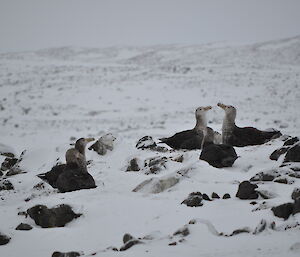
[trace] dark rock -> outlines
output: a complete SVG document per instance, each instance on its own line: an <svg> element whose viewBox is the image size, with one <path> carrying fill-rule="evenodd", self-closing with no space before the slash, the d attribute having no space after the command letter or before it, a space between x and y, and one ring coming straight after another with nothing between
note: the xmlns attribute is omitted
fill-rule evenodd
<svg viewBox="0 0 300 257"><path fill-rule="evenodd" d="M227 199L231 198L230 194L227 193L223 195L222 199Z"/></svg>
<svg viewBox="0 0 300 257"><path fill-rule="evenodd" d="M182 163L184 159L183 155L182 155L172 158L172 160L178 162Z"/></svg>
<svg viewBox="0 0 300 257"><path fill-rule="evenodd" d="M207 162L212 166L216 168L231 167L232 167L234 163L238 157L235 150L231 145L221 144L211 144L204 147L203 148L200 155L199 159Z"/></svg>
<svg viewBox="0 0 300 257"><path fill-rule="evenodd" d="M251 199L257 199L258 197L258 193L254 190L259 187L258 186L254 184L252 184L248 181L244 181L239 184L239 186L238 191L236 195L236 197L237 197L244 200Z"/></svg>
<svg viewBox="0 0 300 257"><path fill-rule="evenodd" d="M258 234L265 230L266 228L267 223L266 220L262 219L255 229L254 228L253 234Z"/></svg>
<svg viewBox="0 0 300 257"><path fill-rule="evenodd" d="M229 235L231 236L238 235L239 234L244 233L248 233L252 232L248 229L250 228L243 228L241 229L237 229L232 232L233 233Z"/></svg>
<svg viewBox="0 0 300 257"><path fill-rule="evenodd" d="M16 156L12 153L8 152L0 152L0 155L5 156L10 158L14 158Z"/></svg>
<svg viewBox="0 0 300 257"><path fill-rule="evenodd" d="M165 157L153 157L155 158L150 158L146 160L145 159L144 165L145 167L149 167L149 170L144 174L158 174L162 169L166 169L166 167L165 163L167 162L167 158Z"/></svg>
<svg viewBox="0 0 300 257"><path fill-rule="evenodd" d="M0 234L0 245L4 245L8 243L9 243L9 242L11 238L1 233Z"/></svg>
<svg viewBox="0 0 300 257"><path fill-rule="evenodd" d="M283 147L278 149L277 149L274 151L272 153L269 158L272 160L273 160L277 161L281 155L286 153L287 152L289 148L287 147Z"/></svg>
<svg viewBox="0 0 300 257"><path fill-rule="evenodd" d="M5 158L5 159L1 165L1 166L0 170L3 171L9 170L11 168L18 162L18 159L16 158L10 158L9 157Z"/></svg>
<svg viewBox="0 0 300 257"><path fill-rule="evenodd" d="M296 145L290 148L287 152L285 157L284 162L300 162L300 144L296 144Z"/></svg>
<svg viewBox="0 0 300 257"><path fill-rule="evenodd" d="M125 244L129 241L135 238L131 235L127 233L125 235L124 233L123 240L124 245Z"/></svg>
<svg viewBox="0 0 300 257"><path fill-rule="evenodd" d="M0 177L3 176L3 173L0 169Z"/></svg>
<svg viewBox="0 0 300 257"><path fill-rule="evenodd" d="M130 162L128 166L126 171L139 171L140 169L138 163L137 158L132 158L134 159L130 160Z"/></svg>
<svg viewBox="0 0 300 257"><path fill-rule="evenodd" d="M207 201L212 201L207 194L204 193L202 196L203 199Z"/></svg>
<svg viewBox="0 0 300 257"><path fill-rule="evenodd" d="M190 233L190 232L187 226L184 226L184 227L176 231L175 231L173 235L176 236L176 235L180 235L184 237L188 236Z"/></svg>
<svg viewBox="0 0 300 257"><path fill-rule="evenodd" d="M275 178L280 176L280 175L277 170L272 170L272 171L267 173L263 172L260 172L258 173L249 180L251 181L273 181Z"/></svg>
<svg viewBox="0 0 300 257"><path fill-rule="evenodd" d="M293 213L294 205L293 203L286 203L272 208L271 210L272 210L274 215L280 218L284 218L285 220L289 218L289 216Z"/></svg>
<svg viewBox="0 0 300 257"><path fill-rule="evenodd" d="M16 230L22 230L27 231L32 229L32 226L28 224L22 223L20 223L16 228Z"/></svg>
<svg viewBox="0 0 300 257"><path fill-rule="evenodd" d="M165 163L166 161L167 163L167 158L165 157L153 157L155 158L150 158L150 159L145 161L145 166L149 166L150 167L158 165L164 165Z"/></svg>
<svg viewBox="0 0 300 257"><path fill-rule="evenodd" d="M293 145L298 142L299 142L299 138L298 137L294 137L290 139L289 139L286 141L285 142L283 146L289 146Z"/></svg>
<svg viewBox="0 0 300 257"><path fill-rule="evenodd" d="M203 204L202 202L203 198L201 193L199 192L194 192L190 194L189 194L188 198L184 200L181 204L184 204L190 207L195 207L202 206Z"/></svg>
<svg viewBox="0 0 300 257"><path fill-rule="evenodd" d="M158 152L164 152L162 153L167 152L170 150L168 148L160 146L155 146L148 149L150 149L150 150Z"/></svg>
<svg viewBox="0 0 300 257"><path fill-rule="evenodd" d="M126 243L120 248L120 251L124 251L128 249L137 244L141 244L143 242L137 239L133 239L131 240L130 240Z"/></svg>
<svg viewBox="0 0 300 257"><path fill-rule="evenodd" d="M96 188L96 185L93 177L87 172L79 168L75 168L77 169L66 169L63 173L58 176L56 183L56 185L59 191L63 193L65 192L69 192L83 189L87 189Z"/></svg>
<svg viewBox="0 0 300 257"><path fill-rule="evenodd" d="M11 182L7 180L3 180L5 181L0 181L0 191L3 190L14 190L14 188Z"/></svg>
<svg viewBox="0 0 300 257"><path fill-rule="evenodd" d="M274 180L274 182L284 184L288 184L288 180L285 178L278 178Z"/></svg>
<svg viewBox="0 0 300 257"><path fill-rule="evenodd" d="M299 179L300 177L300 173L296 172L294 173L290 173L288 176L290 177Z"/></svg>
<svg viewBox="0 0 300 257"><path fill-rule="evenodd" d="M28 215L27 212L23 211L20 211L20 213L19 211L17 215L21 216L25 216L27 218Z"/></svg>
<svg viewBox="0 0 300 257"><path fill-rule="evenodd" d="M119 251L117 247L113 246L110 246L106 248L106 250L117 251ZM96 255L96 254L95 253L95 255Z"/></svg>
<svg viewBox="0 0 300 257"><path fill-rule="evenodd" d="M293 211L293 215L300 212L300 198L299 198L295 200L294 205Z"/></svg>
<svg viewBox="0 0 300 257"><path fill-rule="evenodd" d="M175 241L173 242L172 242L167 245L172 246L178 245L177 244L177 242Z"/></svg>
<svg viewBox="0 0 300 257"><path fill-rule="evenodd" d="M113 149L113 142L114 142L116 138L111 134L107 134L103 136L87 149L92 150L93 150L97 152L100 155L105 155L109 149L111 152Z"/></svg>
<svg viewBox="0 0 300 257"><path fill-rule="evenodd" d="M151 148L150 149L157 146L152 137L150 136L145 136L138 140L138 141L136 145L136 148L139 149L147 149Z"/></svg>
<svg viewBox="0 0 300 257"><path fill-rule="evenodd" d="M39 183L33 186L33 189L40 190L45 189L45 184L42 182Z"/></svg>
<svg viewBox="0 0 300 257"><path fill-rule="evenodd" d="M292 170L296 172L299 172L300 171L300 167L291 167L291 171Z"/></svg>
<svg viewBox="0 0 300 257"><path fill-rule="evenodd" d="M80 217L81 215L82 214L77 214L73 212L72 208L68 205L63 204L56 207L48 209L46 206L42 205L37 205L27 210L28 215L33 219L34 219L35 223L43 228L58 227L63 227L69 222L76 218Z"/></svg>
<svg viewBox="0 0 300 257"><path fill-rule="evenodd" d="M292 191L291 197L294 201L295 200L299 198L300 198L300 188L298 187L299 188L294 188L293 193Z"/></svg>
<svg viewBox="0 0 300 257"><path fill-rule="evenodd" d="M79 252L71 251L73 252L64 252L66 253L56 251L56 253L55 251L52 255L52 257L77 257L81 255Z"/></svg>
<svg viewBox="0 0 300 257"><path fill-rule="evenodd" d="M249 203L252 205L256 205L258 203L255 201L253 201Z"/></svg>
<svg viewBox="0 0 300 257"><path fill-rule="evenodd" d="M5 175L8 176L6 177L13 176L20 174L27 173L21 169L20 169L18 165L13 166Z"/></svg>
<svg viewBox="0 0 300 257"><path fill-rule="evenodd" d="M217 193L213 192L211 197L214 199L219 199L220 197Z"/></svg>

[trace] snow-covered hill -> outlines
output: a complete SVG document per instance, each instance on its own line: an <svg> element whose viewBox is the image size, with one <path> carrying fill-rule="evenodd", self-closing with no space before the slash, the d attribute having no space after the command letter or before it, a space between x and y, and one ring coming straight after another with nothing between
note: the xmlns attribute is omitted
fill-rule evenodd
<svg viewBox="0 0 300 257"><path fill-rule="evenodd" d="M55 251L82 251L87 255L94 253L99 256L297 256L300 250L290 250L291 246L299 241L299 226L283 232L285 224L293 225L300 221L300 215L291 216L286 222L274 216L270 207L291 201L290 195L294 188L300 185L299 179L293 179L293 184L283 184L270 182L258 183L259 188L272 192L274 198L267 200L259 199L256 206L250 205L248 200L241 200L235 197L239 182L248 180L258 172L279 167L284 157L272 162L268 156L283 144L281 139L274 140L264 145L241 148L236 148L239 158L232 168L216 169L199 160L200 151L173 151L165 153L136 149L135 144L142 136L149 135L157 139L194 126L195 121L194 114L196 107L204 105L216 105L219 101L236 106L238 111L237 124L241 126L253 126L264 129L273 127L288 135L300 136L300 37L244 46L213 44L196 46L174 45L146 47L117 47L93 49L66 47L29 52L0 54L0 143L8 147L18 155L26 149L20 168L28 173L8 177L16 190L10 191L0 191L0 231L13 239L6 245L0 246L0 255L5 257L32 256L50 256ZM88 170L96 180L97 188L60 194L47 184L40 190L32 188L41 181L36 175L49 170L58 160L64 163L64 154L76 138L91 136L98 138L107 133L112 133L116 138L114 150L103 156L87 150L87 160L93 160ZM31 219L17 214L37 204L43 204L52 207L64 203L71 205L74 210L84 215L62 228L41 228ZM141 163L148 158L159 156L174 158L183 155L183 163L169 159L159 174L146 175L144 171L134 172L125 172L131 158L138 158ZM142 192L131 191L145 179L173 176L180 170L188 171L175 186L159 194L154 194L146 190ZM215 192L222 196L227 192L232 199L205 201L202 207L193 208L180 204L193 190L209 194ZM259 234L241 234L231 237L217 236L214 229L225 234L244 227L254 230L263 218L269 223L276 222L277 230L268 229ZM125 232L140 238L153 233L153 238L122 252L102 251L110 246L120 247ZM224 112L215 107L209 114L210 126L220 132ZM169 236L195 218L197 223L189 226L190 234L181 241L180 236ZM29 231L18 231L14 228L21 222L31 224L34 228ZM260 210L253 211L265 201ZM176 240L177 245L168 245ZM0 155L1 162L6 158Z"/></svg>

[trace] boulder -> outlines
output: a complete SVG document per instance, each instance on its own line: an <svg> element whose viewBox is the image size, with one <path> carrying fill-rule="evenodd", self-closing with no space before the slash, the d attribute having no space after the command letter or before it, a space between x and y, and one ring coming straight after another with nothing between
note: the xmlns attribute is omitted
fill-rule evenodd
<svg viewBox="0 0 300 257"><path fill-rule="evenodd" d="M300 145L299 143L295 145L288 150L285 157L284 162L300 162Z"/></svg>
<svg viewBox="0 0 300 257"><path fill-rule="evenodd" d="M124 245L120 248L120 251L124 251L128 249L137 244L139 244L144 243L140 240L135 238L131 235L127 233L123 235L123 241Z"/></svg>
<svg viewBox="0 0 300 257"><path fill-rule="evenodd" d="M251 231L248 227L244 227L246 228L237 229L232 232L229 236L233 236L243 233L250 233Z"/></svg>
<svg viewBox="0 0 300 257"><path fill-rule="evenodd" d="M81 253L73 251L69 252L61 252L55 251L52 255L52 257L77 257L83 254L81 254Z"/></svg>
<svg viewBox="0 0 300 257"><path fill-rule="evenodd" d="M0 245L4 245L8 243L9 243L9 242L11 238L1 233L0 234Z"/></svg>
<svg viewBox="0 0 300 257"><path fill-rule="evenodd" d="M203 198L201 193L199 192L193 192L189 194L189 196L180 204L184 204L190 207L195 207L202 206L203 204L202 202Z"/></svg>
<svg viewBox="0 0 300 257"><path fill-rule="evenodd" d="M288 184L289 182L287 178L281 177L274 180L275 183Z"/></svg>
<svg viewBox="0 0 300 257"><path fill-rule="evenodd" d="M21 223L16 227L16 231L17 230L27 231L32 229L32 226L28 224L22 223Z"/></svg>
<svg viewBox="0 0 300 257"><path fill-rule="evenodd" d="M53 208L47 208L47 206L43 205L37 205L27 210L28 215L35 221L35 223L43 228L59 227L63 227L69 222L81 216L81 214L77 214L73 212L72 208L68 205L63 204Z"/></svg>
<svg viewBox="0 0 300 257"><path fill-rule="evenodd" d="M286 203L272 208L271 209L274 215L280 218L284 218L285 220L289 218L289 216L293 213L294 205L293 203Z"/></svg>
<svg viewBox="0 0 300 257"><path fill-rule="evenodd" d="M126 233L125 235L124 233L123 240L124 245L125 244L129 241L133 239L134 239L134 237L128 233Z"/></svg>
<svg viewBox="0 0 300 257"><path fill-rule="evenodd" d="M272 160L273 160L277 161L281 155L286 153L289 149L288 147L284 147L277 149L271 153L270 157L268 157Z"/></svg>
<svg viewBox="0 0 300 257"><path fill-rule="evenodd" d="M136 148L139 149L150 149L157 146L157 144L156 144L151 136L145 136L138 140L138 141L136 145Z"/></svg>
<svg viewBox="0 0 300 257"><path fill-rule="evenodd" d="M144 173L148 175L151 174L158 174L161 170L166 169L166 165L167 159L166 157L161 157L160 156L151 158L145 160L144 165L144 166L149 168L149 170Z"/></svg>
<svg viewBox="0 0 300 257"><path fill-rule="evenodd" d="M203 193L205 194L202 194L202 196L203 200L210 201L212 201L207 194Z"/></svg>
<svg viewBox="0 0 300 257"><path fill-rule="evenodd" d="M262 232L266 229L267 224L266 220L262 219L258 225L256 227L253 232L253 234L258 234Z"/></svg>
<svg viewBox="0 0 300 257"><path fill-rule="evenodd" d="M223 195L222 199L230 199L231 198L230 194L227 193Z"/></svg>
<svg viewBox="0 0 300 257"><path fill-rule="evenodd" d="M89 150L93 150L97 152L100 155L105 155L109 149L110 152L111 151L113 150L113 142L114 142L116 138L111 134L106 134L98 139L95 143L88 148Z"/></svg>
<svg viewBox="0 0 300 257"><path fill-rule="evenodd" d="M9 180L2 180L4 181L0 181L0 191L3 190L14 190L14 188L12 184Z"/></svg>
<svg viewBox="0 0 300 257"><path fill-rule="evenodd" d="M173 233L174 236L179 235L183 237L185 237L189 235L190 233L189 229L187 225L185 225L185 226L179 229Z"/></svg>
<svg viewBox="0 0 300 257"><path fill-rule="evenodd" d="M300 188L298 187L299 188L294 188L293 193L292 191L291 197L294 201L295 200L299 198L300 198Z"/></svg>
<svg viewBox="0 0 300 257"><path fill-rule="evenodd" d="M239 184L239 186L238 191L236 195L236 197L237 197L243 200L252 199L257 199L258 197L258 193L254 190L259 187L258 186L249 182L250 181L244 181Z"/></svg>
<svg viewBox="0 0 300 257"><path fill-rule="evenodd" d="M127 168L126 171L140 171L140 167L139 167L137 158L132 158L134 159L131 159Z"/></svg>
<svg viewBox="0 0 300 257"><path fill-rule="evenodd" d="M283 146L289 146L293 145L298 142L299 142L299 138L298 137L294 137L292 138L291 138L287 140L284 142Z"/></svg>
<svg viewBox="0 0 300 257"><path fill-rule="evenodd" d="M18 159L16 158L12 158L6 157L8 158L4 158L6 159L2 162L0 170L3 171L5 171L11 169L18 161Z"/></svg>
<svg viewBox="0 0 300 257"><path fill-rule="evenodd" d="M213 192L211 197L214 199L219 199L220 197L217 193Z"/></svg>
<svg viewBox="0 0 300 257"><path fill-rule="evenodd" d="M294 204L293 213L292 214L294 215L300 212L300 198L299 198L295 200Z"/></svg>
<svg viewBox="0 0 300 257"><path fill-rule="evenodd" d="M256 174L256 175L251 178L250 177L250 181L272 181L276 178L280 176L279 172L275 169L273 170L266 171L264 172L260 172Z"/></svg>

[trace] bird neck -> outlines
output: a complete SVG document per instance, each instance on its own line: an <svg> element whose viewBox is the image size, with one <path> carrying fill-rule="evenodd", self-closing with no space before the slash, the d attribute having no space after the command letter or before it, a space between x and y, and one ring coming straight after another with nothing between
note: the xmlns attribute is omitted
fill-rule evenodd
<svg viewBox="0 0 300 257"><path fill-rule="evenodd" d="M207 130L207 120L205 116L206 115L196 115L196 124L194 128L197 131L202 131Z"/></svg>
<svg viewBox="0 0 300 257"><path fill-rule="evenodd" d="M79 152L85 156L85 146L82 144L80 144L76 143L75 145L75 149L79 151Z"/></svg>
<svg viewBox="0 0 300 257"><path fill-rule="evenodd" d="M222 143L224 144L228 144L231 137L233 131L236 125L235 124L235 115L230 114L226 114L223 121L222 130Z"/></svg>
<svg viewBox="0 0 300 257"><path fill-rule="evenodd" d="M203 138L201 146L202 149L207 146L211 144L213 144L214 134L213 135L213 130L209 128L205 127L203 130L202 128Z"/></svg>

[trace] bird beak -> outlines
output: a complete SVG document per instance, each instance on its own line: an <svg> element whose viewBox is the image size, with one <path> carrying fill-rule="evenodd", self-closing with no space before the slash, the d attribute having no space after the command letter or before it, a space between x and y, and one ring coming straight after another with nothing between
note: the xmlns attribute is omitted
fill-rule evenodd
<svg viewBox="0 0 300 257"><path fill-rule="evenodd" d="M208 106L204 108L206 111L213 109L212 108L212 106Z"/></svg>
<svg viewBox="0 0 300 257"><path fill-rule="evenodd" d="M95 140L95 138L85 138L86 143L87 142L90 142Z"/></svg>
<svg viewBox="0 0 300 257"><path fill-rule="evenodd" d="M223 109L225 109L226 105L222 104L223 103L218 103L217 106Z"/></svg>

